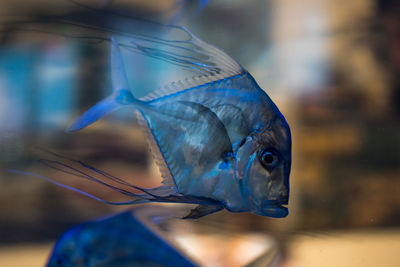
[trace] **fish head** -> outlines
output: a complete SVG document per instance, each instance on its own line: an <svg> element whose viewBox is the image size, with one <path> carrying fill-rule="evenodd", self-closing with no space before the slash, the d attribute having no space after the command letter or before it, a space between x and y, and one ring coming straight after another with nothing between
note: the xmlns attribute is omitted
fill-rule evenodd
<svg viewBox="0 0 400 267"><path fill-rule="evenodd" d="M279 114L266 125L259 128L247 136L238 146L236 154L236 174L243 203L250 212L259 215L273 217L284 217L288 215L288 209L281 205L287 205L289 197L289 179L291 164L291 136L289 127L283 116Z"/></svg>

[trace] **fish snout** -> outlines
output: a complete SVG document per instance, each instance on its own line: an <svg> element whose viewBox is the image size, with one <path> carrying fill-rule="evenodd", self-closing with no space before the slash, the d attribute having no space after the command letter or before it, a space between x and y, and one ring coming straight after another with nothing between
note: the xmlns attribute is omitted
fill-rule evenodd
<svg viewBox="0 0 400 267"><path fill-rule="evenodd" d="M266 201L279 202L283 201L285 202L280 204L287 204L289 196L289 191L287 186L282 180L280 181L272 181L270 184L270 186L268 192L268 200Z"/></svg>
<svg viewBox="0 0 400 267"><path fill-rule="evenodd" d="M266 185L264 198L261 202L261 206L259 206L259 210L255 213L260 215L273 217L278 218L286 217L289 213L288 208L282 205L288 205L289 197L289 179L290 168L284 165L283 168L277 168L273 174L269 177L269 181Z"/></svg>
<svg viewBox="0 0 400 267"><path fill-rule="evenodd" d="M284 200L285 203L282 204L287 204L288 200L288 190L284 187L281 189L280 189L272 194L270 195L269 200L274 201L279 201Z"/></svg>
<svg viewBox="0 0 400 267"><path fill-rule="evenodd" d="M276 186L272 186L271 190L269 192L267 199L263 200L260 209L260 215L274 217L279 218L286 217L288 214L288 208L282 205L288 205L288 201L289 197L288 191L286 187L282 182L281 184Z"/></svg>

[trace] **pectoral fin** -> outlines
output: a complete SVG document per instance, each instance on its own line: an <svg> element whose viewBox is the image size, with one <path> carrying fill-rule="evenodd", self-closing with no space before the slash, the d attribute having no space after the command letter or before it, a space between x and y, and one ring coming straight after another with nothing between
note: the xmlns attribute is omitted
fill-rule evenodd
<svg viewBox="0 0 400 267"><path fill-rule="evenodd" d="M210 174L209 177L217 175L216 166L223 159L224 155L229 154L232 150L232 145L228 135L224 126L215 114L209 109L201 104L185 101L177 101L172 105L162 105L153 110L149 109L143 114L158 149L180 193L185 194L194 194L193 190L200 181L199 176ZM211 190L204 193L204 197L212 198ZM210 183L218 181L215 178ZM208 188L212 188L211 184Z"/></svg>
<svg viewBox="0 0 400 267"><path fill-rule="evenodd" d="M215 212L219 211L223 209L223 206L207 205L198 205L197 207L191 210L189 214L182 218L183 219L197 219Z"/></svg>

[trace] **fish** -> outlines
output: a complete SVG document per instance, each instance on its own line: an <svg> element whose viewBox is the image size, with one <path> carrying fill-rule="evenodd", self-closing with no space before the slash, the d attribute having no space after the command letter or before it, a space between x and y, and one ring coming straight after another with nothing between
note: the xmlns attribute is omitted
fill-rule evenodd
<svg viewBox="0 0 400 267"><path fill-rule="evenodd" d="M250 73L231 57L220 49L202 40L183 26L169 25L162 25L160 31L150 31L140 23L130 26L125 23L113 23L120 26L112 26L104 24L104 13L99 20L87 15L70 16L56 20L52 17L52 23L66 24L69 20L72 27L90 29L91 32L74 31L68 35L64 31L63 36L93 43L109 43L110 58L111 94L86 111L66 129L71 133L81 130L107 115L120 109L129 109L135 117L146 138L152 155L162 175L162 185L152 188L141 188L84 163L76 161L82 170L77 170L69 165L55 161L42 161L46 166L102 184L132 199L126 202L112 203L78 190L71 189L110 204L131 204L152 202L188 203L197 205L184 219L196 219L224 209L233 212L250 212L257 215L281 218L288 215L289 181L291 162L291 136L289 124L266 92L261 89ZM177 66L186 71L184 77L157 89L145 96L137 97L135 92L141 88L131 88L127 79L135 74L127 72L121 50L126 52L139 54ZM87 171L96 171L104 180L92 176ZM36 30L35 23L29 23L30 30ZM139 193L126 190L125 187L141 191ZM30 174L50 181L45 176ZM106 181L113 181L120 185L112 185Z"/></svg>
<svg viewBox="0 0 400 267"><path fill-rule="evenodd" d="M146 212L150 215L143 214L144 207L137 206L136 208L103 218L87 222L74 226L63 233L57 240L53 248L46 266L50 267L71 266L163 266L177 266L194 267L198 265L186 255L176 247L174 243L160 230L157 224L152 221L161 217L166 217L165 212L156 207L147 207Z"/></svg>
<svg viewBox="0 0 400 267"><path fill-rule="evenodd" d="M263 246L263 253L257 253L251 256L247 255L240 266L275 266L282 256L279 247L271 237L262 235L255 240L245 235L238 235L231 232L224 232L212 237L220 242L222 237L226 246L224 250L216 252L221 257L207 257L210 253L198 248L201 247L203 234L196 237L189 235L189 239L194 239L190 242L180 242L185 235L184 233L192 228L192 222L180 221L172 215L181 212L174 207L154 205L136 205L128 210L75 225L65 231L57 239L49 256L46 266L51 267L72 266L76 267L85 266L147 266L162 266L166 267L173 266L191 267L200 266L224 266L228 263L221 261L227 252L233 254L241 251L237 247L236 242L245 244L256 245L259 249ZM209 228L220 227L215 225L205 224ZM269 240L272 242L259 242L261 237L265 240Z"/></svg>

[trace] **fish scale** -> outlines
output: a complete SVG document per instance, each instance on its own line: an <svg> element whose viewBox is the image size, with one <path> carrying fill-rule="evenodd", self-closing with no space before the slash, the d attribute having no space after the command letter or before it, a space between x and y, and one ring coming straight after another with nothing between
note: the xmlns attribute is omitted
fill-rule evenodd
<svg viewBox="0 0 400 267"><path fill-rule="evenodd" d="M191 203L200 204L184 218L198 218L220 210L224 208L232 212L251 212L258 215L274 217L285 217L288 213L287 205L289 198L289 180L291 164L291 139L290 128L284 117L265 91L260 88L252 76L232 58L221 50L203 41L184 27L169 25L150 24L160 30L143 32L140 26L147 23L131 18L124 24L130 32L123 32L118 29L109 28L101 21L113 21L113 14L102 13L95 21L97 14L86 17L52 17L51 21L64 26L62 35L68 38L82 38L76 29L88 29L86 38L91 42L110 43L111 57L110 64L112 93L80 116L67 130L73 132L80 130L109 114L121 108L128 108L135 114L162 175L162 186L146 189L131 185L132 189L141 191L141 193L134 193L123 191L108 182L109 176L103 175L102 180L95 178L90 179L121 193L128 195L133 201L112 204L133 204L148 201ZM142 98L135 98L135 91L142 88L130 88L127 77L136 76L126 72L121 49L126 53L137 53L184 69L188 74ZM81 164L81 172L89 177L94 168ZM49 26L30 23L30 28ZM81 192L100 201L111 203L97 197ZM68 31L68 25L74 30Z"/></svg>

